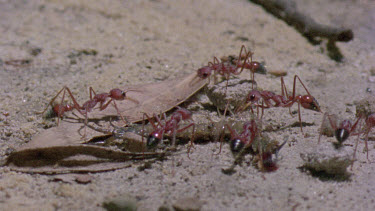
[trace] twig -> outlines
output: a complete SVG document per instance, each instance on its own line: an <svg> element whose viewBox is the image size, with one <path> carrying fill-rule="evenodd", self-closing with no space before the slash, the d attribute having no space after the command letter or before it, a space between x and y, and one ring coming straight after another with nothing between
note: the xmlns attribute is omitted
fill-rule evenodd
<svg viewBox="0 0 375 211"><path fill-rule="evenodd" d="M323 25L316 22L309 16L307 16L298 11L297 10L295 2L291 0L249 0L253 2L260 5L266 10L275 16L283 20L288 24L295 27L300 33L312 41L314 37L322 37L326 38L331 42L339 41L342 42L347 42L353 39L353 33L351 29L339 28L331 26Z"/></svg>

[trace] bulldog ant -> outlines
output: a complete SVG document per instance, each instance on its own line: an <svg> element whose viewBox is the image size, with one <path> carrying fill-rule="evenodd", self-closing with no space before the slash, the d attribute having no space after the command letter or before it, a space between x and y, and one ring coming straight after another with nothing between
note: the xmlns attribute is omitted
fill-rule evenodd
<svg viewBox="0 0 375 211"><path fill-rule="evenodd" d="M251 121L244 123L242 133L238 134L236 130L232 129L227 123L226 125L226 129L227 127L231 134L230 144L230 148L233 154L239 153L246 145L246 148L252 144L255 138L259 135L260 131L259 132L257 124L255 120L251 120Z"/></svg>
<svg viewBox="0 0 375 211"><path fill-rule="evenodd" d="M247 51L245 46L242 45L238 58L233 60L230 62L225 62L221 61L216 57L214 57L214 61L208 63L208 65L198 69L197 72L197 77L204 79L208 78L212 75L212 71L214 71L214 76L218 74L224 77L227 81L226 88L228 85L228 81L231 74L238 75L242 73L243 69L247 69L251 71L252 85L253 87L254 81L254 73L257 72L264 74L267 72L265 68L260 62L252 61L252 57L253 53L251 51ZM242 58L245 60L242 62ZM239 67L241 69L238 71ZM250 56L250 60L248 60L249 58Z"/></svg>
<svg viewBox="0 0 375 211"><path fill-rule="evenodd" d="M283 77L281 77L281 87L282 95L278 95L273 92L269 91L265 91L253 90L248 93L246 100L246 105L242 108L237 109L239 110L243 110L250 106L255 105L253 106L259 107L263 109L274 107L286 107L290 108L294 103L298 103L298 113L301 131L303 133L300 107L311 110L321 112L319 105L315 98L310 94L308 90L299 77L296 75L294 76L293 91L292 96L289 96L284 82ZM296 84L297 78L301 84L307 92L307 95L296 95ZM262 98L262 104L258 103ZM253 112L252 106L251 111ZM291 112L290 113L292 116Z"/></svg>
<svg viewBox="0 0 375 211"><path fill-rule="evenodd" d="M318 143L320 143L320 140L323 130L324 121L328 118L330 125L334 130L335 132L335 136L338 142L338 143L333 145L337 148L341 147L343 142L349 138L349 136L354 135L358 135L353 155L353 159L355 159L355 157L359 141L359 138L360 134L365 134L365 146L367 154L367 160L369 160L368 153L368 137L370 132L373 127L375 127L375 113L373 113L366 117L364 121L365 121L365 125L364 129L356 132L354 132L363 117L362 113L358 116L356 121L353 125L350 120L343 120L337 127L337 123L334 118L335 115L326 113L324 114L319 136ZM361 127L360 125L359 128Z"/></svg>
<svg viewBox="0 0 375 211"><path fill-rule="evenodd" d="M179 108L171 115L169 120L167 122L165 113L163 114L164 122L163 124L161 120L158 116L154 114L152 118L145 113L144 112L144 117L146 117L151 124L154 130L148 135L146 145L148 149L153 148L164 139L164 134L172 135L172 146L175 147L176 133L179 133L193 126L193 134L190 141L190 145L188 151L189 154L190 149L193 145L194 136L195 130L195 123L191 123L186 126L182 128L178 128L180 127L179 123L183 120L191 120L192 116L192 112L186 109L180 107L176 107ZM153 118L156 120L157 124L152 120ZM144 132L144 127L143 130ZM143 135L142 138L143 140Z"/></svg>
<svg viewBox="0 0 375 211"><path fill-rule="evenodd" d="M136 103L140 103L139 102L130 98L125 95L127 91L123 91L117 88L111 90L107 93L96 94L92 87L89 88L90 94L90 99L81 105L79 105L72 93L68 87L64 86L57 94L56 96L51 99L47 106L42 112L38 112L38 114L43 114L47 110L50 105L53 107L53 111L58 118L58 124L59 120L63 116L65 112L70 111L74 109L78 111L82 115L85 117L85 131L83 137L85 137L86 133L86 127L88 120L88 113L92 111L99 102L99 110L101 111L106 109L111 102L112 102L118 114L126 125L128 123L122 115L119 110L117 106L115 101L120 101L128 99ZM63 103L67 91L73 103L64 105ZM52 105L56 99L63 91L63 93L60 104Z"/></svg>
<svg viewBox="0 0 375 211"><path fill-rule="evenodd" d="M349 136L354 135L358 135L358 139L359 138L360 132L356 133L353 132L356 130L357 126L361 119L361 116L358 117L354 124L351 123L351 121L346 119L342 121L339 125L337 125L336 116L337 115L325 113L323 116L322 124L321 125L320 132L318 140L318 145L320 142L321 136L323 133L323 127L326 120L328 119L330 125L334 131L335 136L338 143L333 144L336 148L340 148L341 147L343 142L347 140Z"/></svg>
<svg viewBox="0 0 375 211"><path fill-rule="evenodd" d="M239 56L236 63L237 68L241 68L240 71L231 72L233 73L231 74L237 75L241 74L244 69L250 70L250 77L252 82L252 89L254 88L253 85L255 81L255 72L262 74L266 74L268 72L263 64L256 61L253 61L252 57L254 53L249 50L248 52L246 48L243 44L241 47L241 48ZM242 58L241 55L243 49L245 55L243 63L239 62ZM235 59L233 62L236 61Z"/></svg>
<svg viewBox="0 0 375 211"><path fill-rule="evenodd" d="M285 144L287 141L286 139L280 146L276 141L271 142L267 141L268 137L260 136L260 127L255 120L251 120L250 122L246 122L243 126L243 131L240 135L228 125L225 126L230 130L231 136L230 147L232 152L235 156L235 160L231 167L227 169L222 169L224 174L230 174L234 172L234 168L241 160L245 153L249 152L256 155L255 159L253 162L261 172L270 172L278 170L277 159L277 155L280 150ZM253 144L257 145L257 149L250 148ZM273 159L273 154L276 154L276 159ZM253 142L257 139L258 138L257 142Z"/></svg>

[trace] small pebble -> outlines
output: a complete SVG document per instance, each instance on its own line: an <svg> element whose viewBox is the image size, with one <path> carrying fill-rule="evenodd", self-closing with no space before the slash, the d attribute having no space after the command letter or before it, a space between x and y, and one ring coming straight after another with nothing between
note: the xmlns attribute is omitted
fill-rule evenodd
<svg viewBox="0 0 375 211"><path fill-rule="evenodd" d="M186 197L188 198L181 198L176 201L173 205L173 208L177 211L197 211L201 210L201 206L202 207L204 203L198 199L196 198Z"/></svg>
<svg viewBox="0 0 375 211"><path fill-rule="evenodd" d="M111 211L136 211L137 209L137 202L135 198L130 195L124 194L126 195L119 196L113 199L108 200L104 202L103 201L103 206L106 210Z"/></svg>
<svg viewBox="0 0 375 211"><path fill-rule="evenodd" d="M335 175L342 175L347 174L347 167L351 165L353 162L352 156L353 152L352 150L347 150L349 147L344 146L337 150L331 143L325 142L327 143L320 143L315 149L311 149L303 153L300 153L300 156L304 162L304 167L311 169L318 172L323 171L328 174Z"/></svg>

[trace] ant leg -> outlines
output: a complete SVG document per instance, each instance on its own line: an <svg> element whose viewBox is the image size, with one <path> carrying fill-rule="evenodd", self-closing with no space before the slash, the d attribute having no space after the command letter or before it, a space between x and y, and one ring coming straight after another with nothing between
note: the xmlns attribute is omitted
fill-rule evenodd
<svg viewBox="0 0 375 211"><path fill-rule="evenodd" d="M360 133L358 133L358 137L356 143L353 155L353 160L355 159L357 148L358 146ZM367 146L368 135L370 131L370 128L366 128L364 132L366 135L365 139L366 145Z"/></svg>
<svg viewBox="0 0 375 211"><path fill-rule="evenodd" d="M90 100L94 99L93 98L93 96L96 96L96 93L92 87L89 87Z"/></svg>
<svg viewBox="0 0 375 211"><path fill-rule="evenodd" d="M227 91L229 82L229 74L228 72L228 77L226 77L226 86L225 90L224 99L225 99L227 95ZM229 98L228 101L227 103L229 103Z"/></svg>
<svg viewBox="0 0 375 211"><path fill-rule="evenodd" d="M366 134L365 142L365 146L367 153L367 158L368 162L369 160L368 153L369 155L368 151L369 153L368 144L368 137L370 132L372 128L370 126Z"/></svg>
<svg viewBox="0 0 375 211"><path fill-rule="evenodd" d="M329 124L330 122L330 125L335 132L337 129L337 122L332 120L332 118L336 116L334 114L330 114L326 112L325 112L323 116L323 117L320 129L318 141L318 145L320 142L320 140L323 133L323 127L325 123L325 122L328 118ZM357 123L356 121L355 126Z"/></svg>
<svg viewBox="0 0 375 211"><path fill-rule="evenodd" d="M125 125L129 125L131 123L125 118L124 117L119 110L116 103L113 99L112 97L108 102L103 105L100 105L99 110L101 111L106 109L111 102L113 102L113 104L116 110L118 115L119 115L121 119L124 123ZM90 99L91 97L91 90L95 93L90 86Z"/></svg>
<svg viewBox="0 0 375 211"><path fill-rule="evenodd" d="M289 96L284 80L282 75L280 79L281 81L281 87L282 95L284 98L285 96L288 101L290 99ZM289 113L293 118L293 115L291 111L291 107L290 107L293 103L289 106L288 105ZM293 95L292 99L296 98L295 97L294 91L295 85L293 88Z"/></svg>
<svg viewBox="0 0 375 211"><path fill-rule="evenodd" d="M63 90L64 92L66 87L64 86L50 101L46 107L42 112L36 112L36 114L41 114L45 113L49 106L52 106L52 104L55 100L60 94Z"/></svg>
<svg viewBox="0 0 375 211"><path fill-rule="evenodd" d="M255 70L252 66L252 68L250 68L250 76L252 84L252 89L254 89L255 77ZM247 60L251 61L248 63L251 65L253 61L252 60L252 56L253 54L250 50L247 55L247 58L244 60Z"/></svg>
<svg viewBox="0 0 375 211"><path fill-rule="evenodd" d="M218 155L220 154L222 149L222 145L224 141L225 131L225 127L223 127L223 129L221 133L219 134L220 138L218 139L220 139L220 143L219 152L215 154L215 153L213 154Z"/></svg>
<svg viewBox="0 0 375 211"><path fill-rule="evenodd" d="M302 81L299 77L300 76L295 75L294 79L293 92L293 97L295 97L295 93L296 79L298 79L301 84L304 88L306 90L307 94L311 96L311 95L306 87Z"/></svg>
<svg viewBox="0 0 375 211"><path fill-rule="evenodd" d="M115 101L113 101L113 104L118 114L124 123L126 125L130 125L131 124L126 117L123 116L119 110L117 106Z"/></svg>
<svg viewBox="0 0 375 211"><path fill-rule="evenodd" d="M241 67L240 71L237 72L237 71L233 74L238 75L242 73L242 72L245 68L247 60L249 57L250 55L251 57L251 52L246 53L245 51L245 58L243 62L242 61L242 65L240 64L242 55L241 56L241 51L240 54L236 64L236 67ZM246 52L246 49L245 50Z"/></svg>
<svg viewBox="0 0 375 211"><path fill-rule="evenodd" d="M149 118L148 115L145 113L143 113L142 122L142 136L141 134L142 138L142 145L145 146L144 138L145 134L144 135L145 131L144 127L145 125L145 114L149 120ZM150 120L149 121L153 127L155 128L155 126L153 122L151 123ZM145 149L148 147L143 148Z"/></svg>
<svg viewBox="0 0 375 211"><path fill-rule="evenodd" d="M260 119L264 118L263 117L264 111L264 101L262 101L262 104L261 109L262 107L261 111L261 115ZM260 107L257 107L257 113L259 113L259 112L258 108ZM257 116L258 118L258 115Z"/></svg>
<svg viewBox="0 0 375 211"><path fill-rule="evenodd" d="M166 125L167 121L166 113L161 114L159 115L162 116L164 120L164 125Z"/></svg>
<svg viewBox="0 0 375 211"><path fill-rule="evenodd" d="M220 143L219 152L216 154L214 155L217 155L221 153L222 146L223 142L223 136L225 132L225 127L223 126L222 129L223 127L222 131L220 131L219 135ZM221 124L224 120L229 106L229 101L228 101L225 108L224 113L220 121L220 127L221 126L224 124ZM218 108L217 111L220 116L220 112Z"/></svg>
<svg viewBox="0 0 375 211"><path fill-rule="evenodd" d="M355 147L353 155L353 162L352 162L350 170L352 170L355 158L356 152L358 146L360 135L360 133L358 133L358 137L357 138Z"/></svg>
<svg viewBox="0 0 375 211"><path fill-rule="evenodd" d="M349 134L353 132L356 128L358 123L359 123L362 118L362 116L359 116L355 123L353 125L349 132Z"/></svg>
<svg viewBox="0 0 375 211"><path fill-rule="evenodd" d="M244 51L244 54L247 55L248 53L247 49L246 49L245 45L242 45L240 51L237 62L241 60L242 58L242 51ZM247 58L246 56L245 59Z"/></svg>
<svg viewBox="0 0 375 211"><path fill-rule="evenodd" d="M149 121L153 128L153 129L157 129L157 127L152 119L154 119L150 117L146 114L148 113L143 113L143 120L146 115L147 120ZM159 125L161 125L160 122ZM154 117L155 119L155 114Z"/></svg>
<svg viewBox="0 0 375 211"><path fill-rule="evenodd" d="M78 110L82 109L82 108L77 102L72 93L68 87L65 87L65 88L68 92L68 93L70 96L74 104L74 107Z"/></svg>
<svg viewBox="0 0 375 211"><path fill-rule="evenodd" d="M281 81L281 86L282 96L287 97L285 98L289 99L289 94L288 94L286 86L282 75L280 79ZM294 99L294 94L293 97Z"/></svg>
<svg viewBox="0 0 375 211"><path fill-rule="evenodd" d="M86 130L88 122L88 113L86 112L84 116L85 116L85 120L84 125L85 123L84 128L84 133L82 137L81 138L81 139L85 139L86 137Z"/></svg>
<svg viewBox="0 0 375 211"><path fill-rule="evenodd" d="M312 95L311 95L306 87L299 77L296 74L294 78L293 94L293 100L295 97L295 91L296 83L296 79L298 79L301 84L304 88L306 90L307 94L313 98ZM319 105L318 105L316 101L315 103L315 99L313 102L315 106L317 109L317 111L322 112Z"/></svg>
<svg viewBox="0 0 375 211"><path fill-rule="evenodd" d="M62 109L63 111L62 107L65 96L66 90L64 86L63 90L64 88L62 99L61 97L61 102L59 107L57 117L58 115L57 124L58 126L59 124L60 118L62 118L63 113Z"/></svg>
<svg viewBox="0 0 375 211"><path fill-rule="evenodd" d="M176 141L177 127L178 127L177 122L173 122L173 126L172 133L173 134L172 137L172 141L171 146L172 144L172 149L176 149Z"/></svg>
<svg viewBox="0 0 375 211"><path fill-rule="evenodd" d="M195 130L195 123L191 123L185 127L178 130L177 129L177 133L179 133L191 127L193 127L192 136L190 140L190 144L188 148L188 156L189 158L190 149L194 147Z"/></svg>
<svg viewBox="0 0 375 211"><path fill-rule="evenodd" d="M320 141L322 134L323 130L323 126L325 122L326 118L327 120L327 114L328 116L327 112L325 113L324 113L321 125L319 132L318 145L320 142Z"/></svg>
<svg viewBox="0 0 375 211"><path fill-rule="evenodd" d="M298 104L298 114L300 125L301 131L303 134L302 124L301 113L300 109L301 111L300 106L300 101Z"/></svg>
<svg viewBox="0 0 375 211"><path fill-rule="evenodd" d="M220 60L216 57L214 57L214 60L213 65L220 64Z"/></svg>

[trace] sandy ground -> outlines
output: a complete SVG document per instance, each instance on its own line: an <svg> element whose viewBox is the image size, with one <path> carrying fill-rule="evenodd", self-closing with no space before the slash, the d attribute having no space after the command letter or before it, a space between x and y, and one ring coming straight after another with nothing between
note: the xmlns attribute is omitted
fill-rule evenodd
<svg viewBox="0 0 375 211"><path fill-rule="evenodd" d="M243 44L255 52L254 59L266 62L268 70L283 70L289 72L285 79L287 86L291 89L294 74L298 74L319 103L323 111L330 111L344 118L355 120L355 107L353 102L366 97L373 97L375 83L370 81L375 69L375 5L373 0L315 1L297 0L298 7L305 13L311 15L319 22L351 28L356 36L350 43L336 43L345 58L340 64L328 58L325 41L318 45L313 46L295 30L266 12L260 7L244 0L176 1L159 0L123 1L55 1L51 0L13 1L1 0L0 5L0 78L0 111L9 113L8 117L1 115L0 129L1 133L0 156L4 158L14 149L30 141L33 136L44 131L43 122L49 121L34 113L43 108L64 84L72 90L80 103L88 99L88 86L104 91L127 84L138 84L161 81L191 73L216 57L237 53ZM88 184L67 183L52 181L53 176L13 172L7 167L0 167L0 210L103 210L102 203L120 196L131 196L136 199L139 210L155 210L163 204L178 204L192 198L195 204L203 203L201 210L308 210L375 210L375 167L366 158L363 140L360 143L350 178L344 181L323 180L299 169L303 163L299 153L316 148L322 114L303 109L302 120L314 125L304 127L305 137L297 126L268 134L277 141L287 137L288 143L280 153L279 169L272 173L262 173L250 165L237 166L235 175L226 175L221 172L221 168L228 166L234 161L227 144L220 155L212 155L218 151L219 144L214 142L202 145L197 144L189 160L185 154L175 156L175 175L171 175L172 159L154 164L150 170L138 171L136 166L109 172L92 174L93 180ZM297 117L291 118L286 109L275 109L266 112L263 123L283 126L297 122ZM257 75L258 87L279 93L280 79L269 75ZM6 60L28 59L31 63L21 66L7 65ZM369 158L372 163L375 159L374 142L369 140ZM77 55L77 50L95 50L97 55ZM355 138L350 137L345 148L353 149ZM323 136L322 143L332 142L335 138Z"/></svg>

